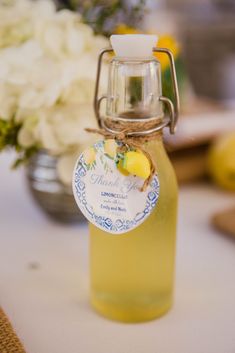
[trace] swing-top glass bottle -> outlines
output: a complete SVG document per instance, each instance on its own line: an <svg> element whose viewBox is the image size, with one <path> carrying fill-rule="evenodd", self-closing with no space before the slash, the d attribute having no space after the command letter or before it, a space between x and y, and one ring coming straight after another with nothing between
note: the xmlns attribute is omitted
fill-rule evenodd
<svg viewBox="0 0 235 353"><path fill-rule="evenodd" d="M179 105L178 91L173 57L170 51L166 49L155 47L156 37L149 35L124 35L122 36L112 36L111 41L113 48L103 50L99 57L94 106L99 126L111 132L116 133L106 123L106 118L129 124L136 121L143 123L143 131L128 131L129 136L149 136L154 133L159 132L155 139L145 143L145 147L151 155L156 166L160 185L160 194L158 202L151 214L143 223L136 228L121 235L112 235L90 223L90 265L91 299L92 306L101 314L111 319L127 322L138 322L150 320L162 315L172 306L175 259L176 224L177 214L177 184L175 174L164 147L162 139L162 130L165 126L170 128L170 132L174 133L178 115ZM168 55L172 76L173 90L175 99L174 104L166 97L162 97L161 72L160 64L154 56L152 52L160 52ZM109 68L108 91L106 95L99 97L99 85L102 59L104 54L113 52L113 49L116 55L110 60ZM106 114L102 117L99 110L102 100L106 100ZM156 121L156 125L148 130L144 130L144 122ZM164 106L167 107L168 115L164 116Z"/></svg>

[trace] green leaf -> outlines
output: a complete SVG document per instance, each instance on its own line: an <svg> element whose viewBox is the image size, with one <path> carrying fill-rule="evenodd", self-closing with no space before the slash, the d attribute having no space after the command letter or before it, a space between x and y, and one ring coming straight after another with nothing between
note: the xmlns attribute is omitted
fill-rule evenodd
<svg viewBox="0 0 235 353"><path fill-rule="evenodd" d="M20 129L22 125L21 123L17 123L12 119L8 121L4 120L0 118L0 151L8 147L14 147L18 149L20 147L18 143L17 137Z"/></svg>
<svg viewBox="0 0 235 353"><path fill-rule="evenodd" d="M26 164L29 160L39 149L40 148L36 145L21 151L19 154L19 156L15 161L12 166L12 169L16 169L17 168L23 164Z"/></svg>

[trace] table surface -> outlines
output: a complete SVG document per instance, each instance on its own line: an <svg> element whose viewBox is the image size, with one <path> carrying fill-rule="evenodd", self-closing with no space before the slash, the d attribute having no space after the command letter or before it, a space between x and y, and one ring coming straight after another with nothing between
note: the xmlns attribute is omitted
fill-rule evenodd
<svg viewBox="0 0 235 353"><path fill-rule="evenodd" d="M54 223L45 217L32 201L26 187L23 170L13 172L8 169L12 155L2 154L0 161L0 303L11 321L18 335L24 344L28 353L184 353L235 353L235 279L235 241L213 230L208 222L213 213L234 203L234 197L211 186L204 184L182 187L180 191L175 300L173 309L165 316L156 321L140 324L124 324L112 322L98 315L90 308L88 300L88 231L85 225L67 226Z"/></svg>

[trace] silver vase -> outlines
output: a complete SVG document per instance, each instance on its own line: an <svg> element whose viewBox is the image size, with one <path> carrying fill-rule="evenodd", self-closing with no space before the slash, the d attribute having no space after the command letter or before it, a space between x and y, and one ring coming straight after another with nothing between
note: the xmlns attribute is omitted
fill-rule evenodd
<svg viewBox="0 0 235 353"><path fill-rule="evenodd" d="M69 223L74 222L85 222L85 219L76 204L72 192L72 187L64 185L60 180L58 175L56 166L57 164L57 157L51 155L45 150L41 150L31 158L26 168L26 172L29 189L33 197L36 202L46 214L57 221Z"/></svg>

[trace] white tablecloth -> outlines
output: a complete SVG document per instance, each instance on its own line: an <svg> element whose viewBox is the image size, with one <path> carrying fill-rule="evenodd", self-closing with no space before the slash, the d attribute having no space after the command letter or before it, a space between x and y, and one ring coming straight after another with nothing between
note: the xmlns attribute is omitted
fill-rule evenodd
<svg viewBox="0 0 235 353"><path fill-rule="evenodd" d="M212 213L230 205L235 201L234 197L205 184L183 187L180 192L175 302L173 309L165 316L158 320L142 324L122 324L109 321L99 316L90 308L88 300L88 232L86 226L63 226L48 220L32 201L26 189L23 170L16 172L9 171L10 154L3 154L0 158L0 304L6 312L28 353L235 353L235 241L216 232L209 226L209 219Z"/></svg>

